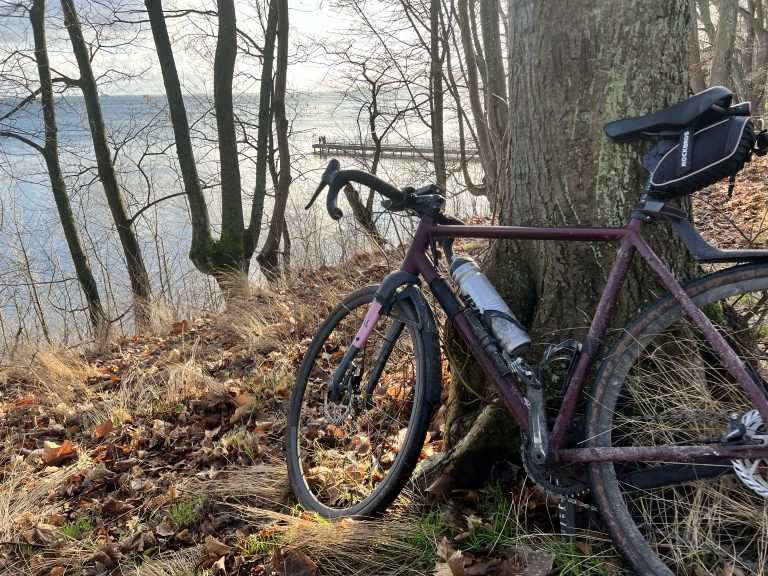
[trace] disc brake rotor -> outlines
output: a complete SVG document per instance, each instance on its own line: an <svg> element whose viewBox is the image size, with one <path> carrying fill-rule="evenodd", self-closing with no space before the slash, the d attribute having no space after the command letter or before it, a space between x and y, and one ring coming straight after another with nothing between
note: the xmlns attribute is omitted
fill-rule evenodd
<svg viewBox="0 0 768 576"><path fill-rule="evenodd" d="M764 498L768 498L768 458L733 460L732 464L736 474L743 483L753 491ZM754 442L760 442L764 445L768 445L768 432L763 425L762 419L758 410L752 410L742 416L742 422L747 430L745 436Z"/></svg>

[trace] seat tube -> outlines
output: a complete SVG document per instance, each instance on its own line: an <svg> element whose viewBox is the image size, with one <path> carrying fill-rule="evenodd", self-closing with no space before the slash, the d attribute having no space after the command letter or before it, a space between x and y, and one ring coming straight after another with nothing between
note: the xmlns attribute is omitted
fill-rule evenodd
<svg viewBox="0 0 768 576"><path fill-rule="evenodd" d="M614 315L622 287L635 254L635 238L638 237L644 225L644 220L634 215L627 227L628 232L621 241L619 249L581 351L578 357L550 439L551 447L556 450L562 446L566 433L574 414L590 367L600 352L605 334Z"/></svg>

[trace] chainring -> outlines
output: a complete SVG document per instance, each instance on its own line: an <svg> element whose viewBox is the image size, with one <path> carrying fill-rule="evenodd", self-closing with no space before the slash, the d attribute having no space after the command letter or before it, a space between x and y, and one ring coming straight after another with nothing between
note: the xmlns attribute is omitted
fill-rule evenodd
<svg viewBox="0 0 768 576"><path fill-rule="evenodd" d="M768 458L733 460L732 463L735 473L744 484L758 495L768 499ZM768 445L768 432L763 425L763 422L758 410L753 410L742 415L742 422L746 430L746 436L753 441L762 441L763 445Z"/></svg>
<svg viewBox="0 0 768 576"><path fill-rule="evenodd" d="M573 466L567 466L555 468L545 468L536 464L530 460L528 453L528 437L523 433L521 445L521 454L523 466L528 476L540 487L547 492L556 496L576 496L584 493L588 491L588 487L587 482L578 477L577 473L573 470Z"/></svg>

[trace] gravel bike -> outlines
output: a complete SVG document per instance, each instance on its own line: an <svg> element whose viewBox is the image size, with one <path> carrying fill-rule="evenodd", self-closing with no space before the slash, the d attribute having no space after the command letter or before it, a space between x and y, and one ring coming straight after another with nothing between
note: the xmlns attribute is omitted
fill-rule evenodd
<svg viewBox="0 0 768 576"><path fill-rule="evenodd" d="M340 169L338 160L331 160L308 207L328 185L327 210L334 220L342 216L335 199L348 182L367 186L383 195L385 208L417 215L419 222L400 269L344 298L320 326L301 364L290 402L287 433L288 473L295 495L301 504L327 518L372 516L384 510L403 488L419 459L433 410L440 400L441 360L436 319L423 291L429 291L497 391L523 433L523 457L533 479L557 494L579 494L586 484L616 545L638 574L699 574L738 568L745 574L767 574L768 566L768 250L720 250L707 243L691 225L687 215L666 202L740 170L752 154L768 152L768 135L753 133L748 103L731 105L732 92L717 86L654 114L610 122L604 130L617 143L651 138L658 144L645 159L652 174L625 227L532 227L467 225L443 213L444 197L435 186L399 189L366 172ZM551 346L538 366L523 358L530 339L471 260L454 254L453 241L458 238L616 242L620 246L585 340ZM632 260L639 254L670 292L643 311L622 332L606 355L600 351ZM642 237L646 225L667 222L698 262L734 264L681 285ZM547 416L540 365L568 350L570 363L564 397L552 426ZM450 265L454 286L438 271L439 248ZM572 425L584 398L588 403L580 433L574 433ZM588 373L600 361L593 385L585 386Z"/></svg>

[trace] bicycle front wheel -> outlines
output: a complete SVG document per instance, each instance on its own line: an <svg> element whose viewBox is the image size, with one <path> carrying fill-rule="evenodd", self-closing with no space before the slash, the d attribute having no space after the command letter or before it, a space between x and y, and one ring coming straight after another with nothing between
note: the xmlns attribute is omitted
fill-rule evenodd
<svg viewBox="0 0 768 576"><path fill-rule="evenodd" d="M766 574L768 569L768 462L719 460L705 464L614 462L590 464L592 492L616 544L639 574ZM766 428L753 404L676 301L669 295L650 307L629 327L602 364L592 393L587 428L587 441L592 447L666 445L717 446L729 432L738 441L767 442ZM689 295L742 358L765 392L768 369L768 265L744 265L703 277L685 288Z"/></svg>
<svg viewBox="0 0 768 576"><path fill-rule="evenodd" d="M308 509L328 518L373 516L383 511L397 496L409 478L419 458L425 439L432 410L427 391L439 385L439 351L434 331L424 330L410 301L402 300L395 303L388 315L381 317L375 329L355 358L340 398L333 402L328 393L332 378L360 326L378 286L369 286L349 295L331 313L318 330L301 365L291 398L288 417L287 450L289 479L298 501Z"/></svg>

